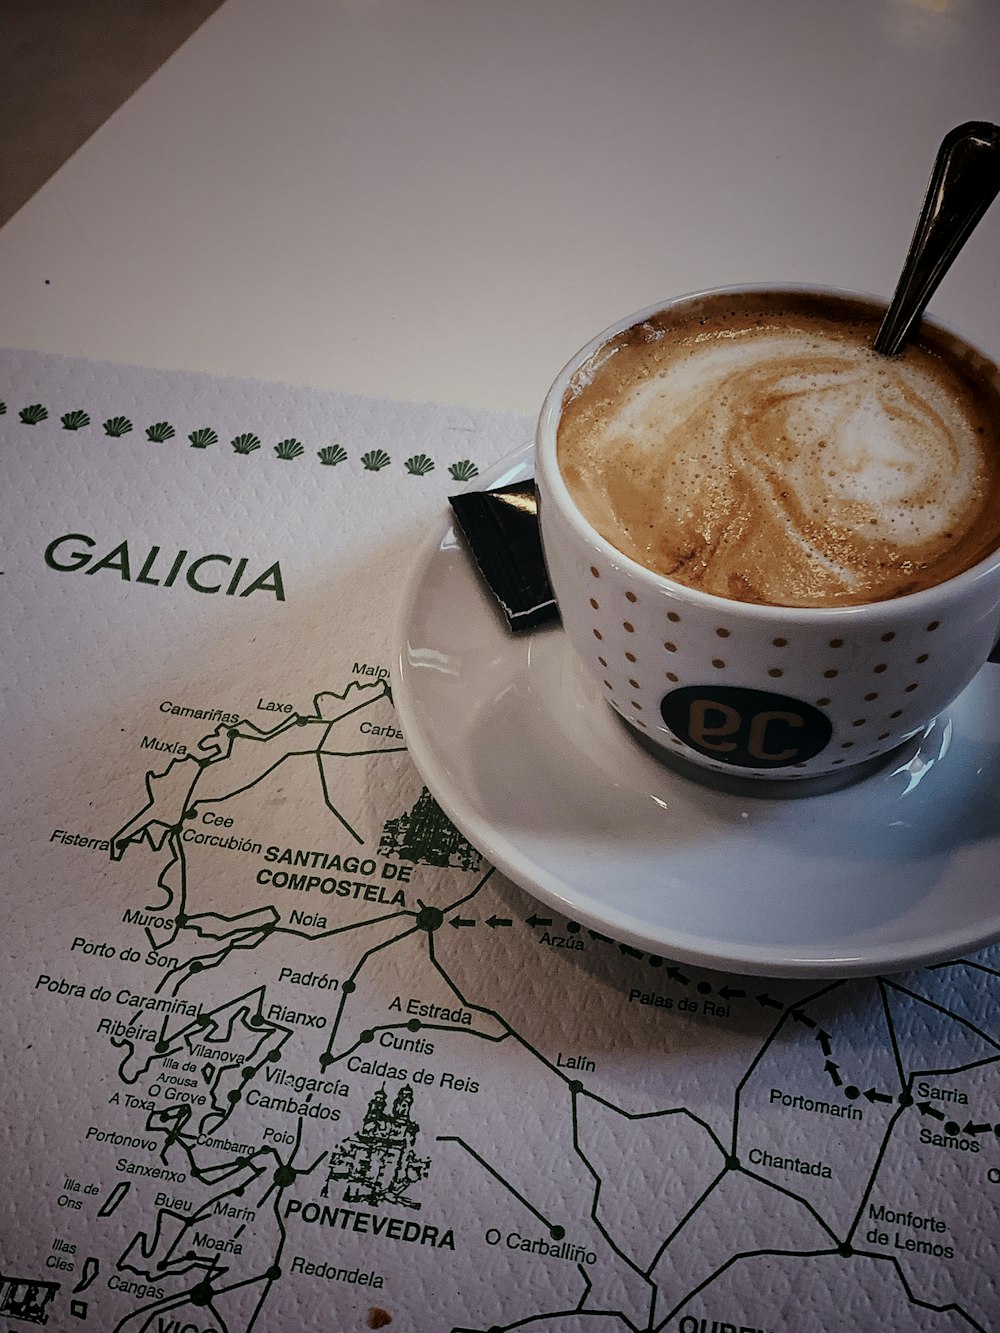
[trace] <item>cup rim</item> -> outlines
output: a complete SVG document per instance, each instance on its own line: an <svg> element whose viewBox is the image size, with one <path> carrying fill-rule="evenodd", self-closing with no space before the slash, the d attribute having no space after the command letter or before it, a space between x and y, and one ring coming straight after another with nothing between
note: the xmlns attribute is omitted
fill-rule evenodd
<svg viewBox="0 0 1000 1333"><path fill-rule="evenodd" d="M535 474L543 474L547 500L557 504L563 517L610 566L618 568L631 579L705 609L732 614L734 606L750 620L773 619L776 610L792 623L807 624L825 620L858 622L883 616L891 605L894 615L918 614L938 607L942 599L960 595L1000 569L1000 546L976 564L946 580L908 594L862 603L824 607L787 606L779 603L745 602L697 589L648 568L614 546L587 521L574 502L558 466L556 454L557 431L564 395L572 376L602 345L627 329L665 311L698 300L730 295L769 294L811 294L857 300L886 309L885 298L863 291L813 284L785 282L759 282L698 289L653 303L619 319L594 336L567 361L547 392L535 427ZM921 323L959 345L993 367L1000 379L1000 363L951 325L925 314Z"/></svg>

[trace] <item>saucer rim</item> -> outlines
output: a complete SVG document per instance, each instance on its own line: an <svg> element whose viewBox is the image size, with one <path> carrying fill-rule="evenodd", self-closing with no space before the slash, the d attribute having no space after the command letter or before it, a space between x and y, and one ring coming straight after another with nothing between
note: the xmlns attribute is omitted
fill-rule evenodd
<svg viewBox="0 0 1000 1333"><path fill-rule="evenodd" d="M529 859L519 848L465 801L428 729L421 725L415 681L407 660L408 633L430 569L450 538L456 547L463 546L454 520L445 512L419 546L404 587L393 630L391 661L393 697L409 752L431 794L460 831L484 858L530 895L593 930L612 935L614 940L673 962L736 975L777 978L841 979L893 974L957 959L1000 938L1000 912L988 927L980 919L975 932L967 926L925 937L923 945L911 939L876 953L870 948L864 955L805 957L773 945L742 945L735 951L732 941L717 941L720 948L712 951L710 938L665 930L661 924L624 915L619 908L598 903L590 894L581 900L560 877ZM532 445L510 454L473 483L481 490L530 478ZM563 632L557 621L517 635L518 639ZM470 586L478 578L466 553ZM505 627L500 628L501 634L514 638ZM824 801L823 794L808 799Z"/></svg>

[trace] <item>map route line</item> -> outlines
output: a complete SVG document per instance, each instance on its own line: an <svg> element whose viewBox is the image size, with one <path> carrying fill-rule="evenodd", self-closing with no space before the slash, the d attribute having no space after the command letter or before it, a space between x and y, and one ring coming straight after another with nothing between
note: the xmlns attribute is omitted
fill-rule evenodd
<svg viewBox="0 0 1000 1333"><path fill-rule="evenodd" d="M831 1225L824 1218L808 1198L740 1164L729 1163L726 1170L735 1170L773 1191L795 1201L805 1208L836 1245L840 1246L845 1243Z"/></svg>
<svg viewBox="0 0 1000 1333"><path fill-rule="evenodd" d="M714 1282L733 1265L745 1259L760 1257L797 1258L817 1258L837 1255L840 1251L835 1248L814 1250L758 1249L738 1252L730 1256L727 1260L689 1291L684 1296L653 1329L651 1333L660 1333L672 1319L679 1315L689 1301Z"/></svg>
<svg viewBox="0 0 1000 1333"><path fill-rule="evenodd" d="M572 1135L574 1151L593 1179L594 1183L590 1213L591 1220L596 1228L603 1236L610 1249L635 1273L646 1280L651 1289L650 1297L651 1305L655 1295L656 1287L649 1276L649 1270L644 1270L619 1247L598 1216L598 1210L603 1180L579 1144L578 1135L578 1122L576 1112L576 1091L572 1093L571 1114Z"/></svg>
<svg viewBox="0 0 1000 1333"><path fill-rule="evenodd" d="M893 1113L888 1122L860 1201L857 1214L846 1230L845 1243L850 1244L857 1229L861 1224L864 1212L876 1183L876 1180L898 1120L908 1107L900 1104Z"/></svg>
<svg viewBox="0 0 1000 1333"><path fill-rule="evenodd" d="M884 983L886 987L896 991L940 1013L973 1033L1000 1053L1000 1041L991 1036L969 1020L950 1009L890 979L886 979Z"/></svg>
<svg viewBox="0 0 1000 1333"><path fill-rule="evenodd" d="M316 750L315 755L324 804L343 826L349 835L360 845L364 845L364 839L349 823L334 805L330 794L320 751Z"/></svg>
<svg viewBox="0 0 1000 1333"><path fill-rule="evenodd" d="M606 1319L610 1316L618 1318L631 1333L649 1333L650 1325L641 1327L630 1320L622 1311L598 1309L584 1310L578 1305L573 1308L551 1310L533 1314L507 1324L492 1324L487 1327L472 1328L465 1326L454 1326L450 1333L511 1333L515 1330L528 1329L533 1325L573 1315L576 1319ZM582 1299L586 1299L591 1285L588 1282L588 1289Z"/></svg>
<svg viewBox="0 0 1000 1333"><path fill-rule="evenodd" d="M521 1203L548 1231L550 1238L557 1241L564 1238L565 1230L560 1224L554 1224L533 1205L499 1172L458 1135L436 1135L436 1141L444 1143L451 1142L456 1143L462 1148L511 1195Z"/></svg>
<svg viewBox="0 0 1000 1333"><path fill-rule="evenodd" d="M900 1091L904 1093L908 1091L909 1080L906 1073L898 1043L893 1016L884 979L879 977L877 981L880 1000L892 1049L893 1056L899 1081Z"/></svg>
<svg viewBox="0 0 1000 1333"><path fill-rule="evenodd" d="M696 1113L685 1107L672 1106L644 1111L629 1111L611 1101L601 1094L586 1088L578 1079L568 1080L572 1094L585 1096L589 1100L610 1110L625 1119L636 1121L662 1118L674 1115L683 1115L699 1126L710 1138L722 1156L728 1160L729 1152L710 1124ZM556 1070L560 1075L562 1071Z"/></svg>
<svg viewBox="0 0 1000 1333"><path fill-rule="evenodd" d="M960 958L945 963L937 964L927 969L928 971L939 970L957 966L964 966L994 977L1000 978L1000 969L995 968L974 959Z"/></svg>
<svg viewBox="0 0 1000 1333"><path fill-rule="evenodd" d="M663 1240L657 1249L644 1275L648 1277L676 1236L680 1233L690 1220L701 1208L710 1195L714 1192L728 1172L729 1166L723 1165L719 1172L692 1204L678 1221L674 1227Z"/></svg>

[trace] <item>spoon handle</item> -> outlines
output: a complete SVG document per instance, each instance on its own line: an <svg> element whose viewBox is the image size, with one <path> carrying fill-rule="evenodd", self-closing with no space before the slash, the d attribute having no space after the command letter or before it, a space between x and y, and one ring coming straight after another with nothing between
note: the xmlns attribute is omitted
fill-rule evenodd
<svg viewBox="0 0 1000 1333"><path fill-rule="evenodd" d="M948 132L941 144L901 276L873 345L876 352L889 356L897 354L960 249L1000 190L1000 126L985 122L967 122Z"/></svg>

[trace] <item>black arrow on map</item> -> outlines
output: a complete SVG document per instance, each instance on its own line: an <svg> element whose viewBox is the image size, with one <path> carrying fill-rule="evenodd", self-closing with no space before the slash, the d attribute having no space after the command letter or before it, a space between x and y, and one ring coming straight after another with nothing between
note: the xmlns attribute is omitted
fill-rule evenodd
<svg viewBox="0 0 1000 1333"><path fill-rule="evenodd" d="M810 1028L816 1027L816 1022L803 1011L799 1009L793 1009L790 1014L794 1020Z"/></svg>
<svg viewBox="0 0 1000 1333"><path fill-rule="evenodd" d="M827 1060L824 1067L825 1070L830 1076L836 1086L841 1086L843 1081L839 1073L839 1066L834 1062Z"/></svg>
<svg viewBox="0 0 1000 1333"><path fill-rule="evenodd" d="M625 944L619 943L619 949L622 954L628 956L638 959L642 959L644 955L642 952L632 947Z"/></svg>
<svg viewBox="0 0 1000 1333"><path fill-rule="evenodd" d="M742 989L732 988L728 986L724 986L719 989L719 995L725 999L738 998L746 997L746 990Z"/></svg>
<svg viewBox="0 0 1000 1333"><path fill-rule="evenodd" d="M870 1103L880 1102L885 1103L890 1103L894 1100L892 1096L878 1091L872 1088L865 1091L863 1094Z"/></svg>
<svg viewBox="0 0 1000 1333"><path fill-rule="evenodd" d="M946 1115L930 1102L924 1102L916 1103L922 1114L928 1115L938 1120L944 1120Z"/></svg>
<svg viewBox="0 0 1000 1333"><path fill-rule="evenodd" d="M526 919L526 923L533 928L552 926L554 920L550 918L541 918L534 914Z"/></svg>
<svg viewBox="0 0 1000 1333"><path fill-rule="evenodd" d="M450 920L450 924L457 929L460 927L472 927L476 924L474 920L457 917Z"/></svg>
<svg viewBox="0 0 1000 1333"><path fill-rule="evenodd" d="M988 1132L993 1128L989 1123L976 1123L968 1121L961 1132L968 1134L976 1135Z"/></svg>
<svg viewBox="0 0 1000 1333"><path fill-rule="evenodd" d="M763 1007L771 1007L780 1009L784 1007L782 1002L775 999L765 992L755 997L758 1003Z"/></svg>
<svg viewBox="0 0 1000 1333"><path fill-rule="evenodd" d="M512 919L500 918L494 915L487 919L486 924L495 930L498 926L503 927L508 927L512 926Z"/></svg>
<svg viewBox="0 0 1000 1333"><path fill-rule="evenodd" d="M690 979L675 966L671 966L666 969L666 975L684 985L689 984Z"/></svg>
<svg viewBox="0 0 1000 1333"><path fill-rule="evenodd" d="M831 1043L830 1034L822 1029L816 1034L815 1040L821 1045L824 1056L828 1057L831 1053Z"/></svg>
<svg viewBox="0 0 1000 1333"><path fill-rule="evenodd" d="M615 942L609 937L592 930L587 930L592 939L611 944Z"/></svg>

